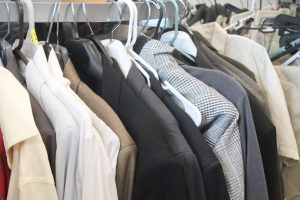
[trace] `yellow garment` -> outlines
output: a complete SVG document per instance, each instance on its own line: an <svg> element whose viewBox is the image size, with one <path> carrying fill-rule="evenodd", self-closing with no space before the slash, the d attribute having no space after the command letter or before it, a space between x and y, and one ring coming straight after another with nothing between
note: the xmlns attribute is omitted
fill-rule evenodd
<svg viewBox="0 0 300 200"><path fill-rule="evenodd" d="M47 153L39 132L35 124L32 112L28 93L24 88L14 77L9 71L4 68L0 68L0 91L1 95L0 102L0 124L3 134L4 143L8 160L8 164L11 169L11 175L7 200L16 200L20 199L25 200L43 200L41 199L54 200L58 199L54 183L53 175L51 173L50 165L48 160Z"/></svg>

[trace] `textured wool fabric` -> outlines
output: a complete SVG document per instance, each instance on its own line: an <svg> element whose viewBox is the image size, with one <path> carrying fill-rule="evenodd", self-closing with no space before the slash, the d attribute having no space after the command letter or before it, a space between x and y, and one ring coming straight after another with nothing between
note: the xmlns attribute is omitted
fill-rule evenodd
<svg viewBox="0 0 300 200"><path fill-rule="evenodd" d="M217 200L222 199L224 200L229 199L229 196L223 171L222 166L205 140L204 136L200 133L198 128L188 114L177 105L170 97L167 92L162 89L162 86L152 73L148 71L150 76L151 84L151 88L155 93L166 105L177 119L179 125L182 132L198 159L198 162L202 172L205 189L206 197L207 200Z"/></svg>
<svg viewBox="0 0 300 200"><path fill-rule="evenodd" d="M145 44L140 54L140 56L154 68L158 73L162 81L167 81L179 92L184 96L199 109L202 115L202 119L200 127L207 141L220 161L222 165L226 180L229 193L231 199L244 199L244 170L242 153L240 139L237 122L238 120L239 114L233 104L227 100L215 90L197 79L190 75L179 66L171 54L173 52L174 48L155 40L152 40ZM174 95L171 94L172 99L178 104L180 104Z"/></svg>

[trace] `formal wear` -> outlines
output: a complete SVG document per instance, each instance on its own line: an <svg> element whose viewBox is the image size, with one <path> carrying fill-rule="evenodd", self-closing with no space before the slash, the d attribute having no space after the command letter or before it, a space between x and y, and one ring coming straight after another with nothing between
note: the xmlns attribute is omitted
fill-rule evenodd
<svg viewBox="0 0 300 200"><path fill-rule="evenodd" d="M233 199L244 199L244 171L242 153L240 139L237 122L239 117L239 114L235 107L226 99L215 90L187 73L178 65L175 59L172 55L174 48L155 40L151 40L145 44L140 54L141 57L147 62L157 71L159 76L162 81L167 81L180 93L199 109L202 116L202 120L199 128L203 131L203 134L216 155L221 162L226 180L230 198ZM181 104L173 94L170 94L171 98L179 105Z"/></svg>
<svg viewBox="0 0 300 200"><path fill-rule="evenodd" d="M198 128L188 114L183 110L175 103L172 100L165 90L163 90L160 83L154 76L151 72L148 72L150 76L151 84L152 89L155 93L166 105L177 119L180 128L187 141L191 147L196 156L203 175L204 186L205 186L206 199L214 200L223 199L229 199L229 196L223 171L222 167L220 163L210 147L202 134L199 134L199 130Z"/></svg>
<svg viewBox="0 0 300 200"><path fill-rule="evenodd" d="M247 94L237 81L225 74L219 71L199 68L184 65L183 67L187 72L215 89L227 99L233 103L237 109L240 115L238 123L239 130L240 134L243 153L244 164L245 170L245 191L247 197L249 192L252 199L268 199L268 193L265 175L263 165L256 132L251 110L250 105ZM281 188L273 188L280 191Z"/></svg>
<svg viewBox="0 0 300 200"><path fill-rule="evenodd" d="M87 126L81 126L84 127L89 127L93 129L95 133L99 135L103 144L111 166L114 177L115 176L117 160L118 155L119 151L120 145L119 139L113 131L100 119L90 109L78 96L75 92L71 89L69 80L63 77L63 73L58 60L55 52L52 47L48 59L49 73L46 72L47 69L45 67L45 76L48 75L49 79L53 78L54 81L61 86L54 89L54 93L59 97L61 101L65 103L70 111L75 117L76 114L75 120L81 123L87 123ZM89 128L87 128L86 131L89 132ZM81 116L77 114L81 112ZM50 84L53 84L50 79Z"/></svg>
<svg viewBox="0 0 300 200"><path fill-rule="evenodd" d="M176 119L166 106L155 94L149 87L146 81L134 63L133 63L129 71L127 78L128 85L132 88L132 90L135 94L157 117L161 123L163 129L167 137L170 141L171 150L175 156L182 169L184 176L184 180L188 197L188 199L204 199L205 195L203 179L201 171L196 157L181 132Z"/></svg>
<svg viewBox="0 0 300 200"><path fill-rule="evenodd" d="M117 162L116 175L116 180L118 195L119 200L131 200L132 196L132 192L134 180L136 160L137 148L135 143L132 138L129 134L118 116L108 104L99 96L94 93L85 83L81 81L70 59L66 59L68 60L64 66L64 76L71 81L71 87L85 103L89 106L91 110L111 128L118 136L120 140L120 149Z"/></svg>
<svg viewBox="0 0 300 200"><path fill-rule="evenodd" d="M51 173L50 165L48 159L47 152L43 143L39 132L36 126L33 118L28 94L22 86L13 76L9 71L4 68L0 68L1 84L0 83L1 99L0 106L1 114L0 121L7 157L8 165L11 169L11 174L7 199L9 200L24 199L57 199L57 195L54 183L53 175ZM11 87L7 87L8 84Z"/></svg>
<svg viewBox="0 0 300 200"><path fill-rule="evenodd" d="M247 38L235 35L228 35L217 23L211 23L191 28L196 31L198 31L216 48L219 53L225 55L242 63L255 74L256 80L258 84L264 91L266 95L267 104L270 111L271 119L276 126L277 134L277 141L279 154L291 160L284 160L286 161L299 160L299 156L293 129L292 128L291 120L288 111L286 102L280 81L276 72L270 60L266 51L263 47Z"/></svg>
<svg viewBox="0 0 300 200"><path fill-rule="evenodd" d="M81 79L82 80L87 79L91 80L87 84L95 93L101 96L105 99L118 115L133 138L137 145L137 160L134 187L133 188L133 200L150 200L154 199L161 200L165 199L182 200L187 200L187 195L185 189L185 185L181 169L175 157L169 149L168 140L160 124L160 122L146 106L141 101L134 93L127 84L121 73L117 71L118 66L114 67L109 59L105 54L105 50L95 52L94 55L100 58L99 68L103 67L103 76L98 76L101 74L95 74L93 69L86 67L86 59L85 55L79 57L75 53L74 49L68 48L68 44L66 43L70 56ZM118 65L115 61L113 65Z"/></svg>
<svg viewBox="0 0 300 200"><path fill-rule="evenodd" d="M300 146L300 126L299 122L300 118L300 108L299 104L300 98L300 84L299 77L300 73L299 66L276 66L276 70L280 79L285 95L286 100L289 112L292 121L293 130L294 130L298 146L298 149ZM285 186L286 195L286 199L297 199L300 194L300 175L299 177L300 164L298 163L291 166L283 165L283 178Z"/></svg>
<svg viewBox="0 0 300 200"><path fill-rule="evenodd" d="M278 153L277 149L276 130L273 124L269 119L269 113L266 107L264 96L261 91L256 82L250 78L242 71L238 69L226 60L218 55L220 55L210 44L208 49L204 44L209 43L202 37L197 37L201 34L194 32L194 40L198 50L197 58L195 58L196 64L195 66L203 68L216 69L229 75L238 81L244 88L248 96L256 131L261 152L268 190L269 198L274 199L282 199L284 194L282 184ZM257 194L254 192L246 192L246 199L255 198L251 196ZM182 57L176 56L179 63L184 64ZM243 152L247 152L243 143L243 139L241 137ZM214 79L209 81L214 82Z"/></svg>
<svg viewBox="0 0 300 200"><path fill-rule="evenodd" d="M53 126L56 134L56 142L57 146L56 153L56 184L58 199L77 199L76 184L76 174L78 166L77 165L79 137L79 128L71 115L67 109L55 96L47 85L43 78L34 65L32 60L26 67L21 67L25 64L19 62L20 69L25 69L22 74L26 81L28 91L30 91L33 96L37 101L47 115Z"/></svg>
<svg viewBox="0 0 300 200"><path fill-rule="evenodd" d="M248 94L251 93L251 95L255 97L267 114L268 113L269 113L264 92L263 91L257 84L254 80L249 77L246 73L232 64L226 59L223 57L221 57L221 54L207 42L207 41L204 37L203 38L199 32L194 31L194 41L197 47L198 52L203 52L203 56L195 58L195 66L212 69L217 69L233 77L234 78L244 87ZM203 63L203 57L205 57L209 60L211 64L207 66L207 62Z"/></svg>

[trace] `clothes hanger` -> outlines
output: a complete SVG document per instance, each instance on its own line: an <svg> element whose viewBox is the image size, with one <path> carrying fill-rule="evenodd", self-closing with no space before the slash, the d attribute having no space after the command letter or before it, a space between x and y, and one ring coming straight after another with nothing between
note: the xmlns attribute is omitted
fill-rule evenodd
<svg viewBox="0 0 300 200"><path fill-rule="evenodd" d="M177 50L187 58L194 63L195 63L194 57L198 56L197 55L197 48L194 43L190 36L186 32L180 31L178 31L178 21L175 21L175 28L175 30L169 31L165 33L162 34L160 38L160 41L165 43L170 42L171 45L175 47L176 49ZM175 7L175 11L176 11L175 15L178 16L179 14L178 6L176 2L177 1L172 1ZM172 37L176 36L175 39L173 38ZM179 17L175 17L175 20L177 18ZM170 38L172 38L171 41L170 40Z"/></svg>
<svg viewBox="0 0 300 200"><path fill-rule="evenodd" d="M270 53L269 52L269 56L271 60L272 61L273 61L279 58L292 52L297 51L300 47L300 40L299 38L290 43L290 45L281 47L278 49Z"/></svg>
<svg viewBox="0 0 300 200"><path fill-rule="evenodd" d="M65 41L63 44L64 47L66 47L72 60L74 64L79 65L82 67L89 68L95 77L102 77L103 75L103 67L101 66L102 62L102 58L97 49L95 45L91 40L90 38L83 38L79 37L77 26L77 20L75 15L74 6L72 10L72 4L70 4L70 5L74 20L72 23L62 23L64 35L65 37ZM89 81L87 80L82 80L87 82ZM101 79L97 80L101 82Z"/></svg>
<svg viewBox="0 0 300 200"><path fill-rule="evenodd" d="M15 0L16 4L17 2L17 6L19 13L19 26L20 30L19 34L20 38L16 47L17 48L14 48L13 52L17 58L21 59L26 65L28 64L28 60L25 55L21 52L21 48L23 47L24 39L24 12L22 2L21 4L20 0Z"/></svg>
<svg viewBox="0 0 300 200"><path fill-rule="evenodd" d="M22 0L24 1L27 8L28 14L28 20L29 26L26 38L25 37L25 41L28 41L35 45L38 44L38 41L35 29L34 14L34 10L33 5L31 0Z"/></svg>
<svg viewBox="0 0 300 200"><path fill-rule="evenodd" d="M228 25L230 26L225 27L226 32L227 31L232 29L237 30L238 30L243 27L244 27L246 22L256 16L255 5L255 0L252 0L251 8L250 11L244 13L240 13L245 15L246 15L246 16L239 20L235 23Z"/></svg>
<svg viewBox="0 0 300 200"><path fill-rule="evenodd" d="M294 62L295 60L300 59L300 51L299 51L291 57L282 64L282 65L287 66Z"/></svg>
<svg viewBox="0 0 300 200"><path fill-rule="evenodd" d="M4 36L0 41L1 44L7 37L10 33L10 11L7 1L6 1L4 2L6 7L8 19L7 20L8 25L7 32ZM4 66L2 59L2 55L4 55L0 52L0 66ZM5 49L2 49L2 46L0 50L1 51Z"/></svg>
<svg viewBox="0 0 300 200"><path fill-rule="evenodd" d="M300 31L300 22L299 18L291 16L285 14L281 14L276 17L275 18L273 22L273 28L275 29L279 29L278 34L279 36L283 36L284 35L288 32L289 33L299 33Z"/></svg>
<svg viewBox="0 0 300 200"><path fill-rule="evenodd" d="M127 41L125 47L120 40L111 39L101 40L101 42L105 48L109 56L113 58L118 62L119 66L125 77L126 79L132 65L132 62L127 52L126 45L129 46L131 43L132 37L133 15L133 9L130 4L127 0L122 0L117 2L118 3L124 3L128 6L130 13L129 25L128 36ZM113 1L112 2L112 4L116 4ZM120 19L122 19L122 16L120 16Z"/></svg>

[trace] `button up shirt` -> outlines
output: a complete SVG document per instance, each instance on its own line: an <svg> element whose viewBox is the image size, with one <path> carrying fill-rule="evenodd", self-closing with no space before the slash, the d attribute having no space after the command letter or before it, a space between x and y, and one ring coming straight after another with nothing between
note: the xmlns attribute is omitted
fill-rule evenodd
<svg viewBox="0 0 300 200"><path fill-rule="evenodd" d="M102 128L102 124L98 124L98 127L94 127L90 118L90 116L74 96L68 92L56 78L52 76L51 71L49 69L46 57L41 46L34 47L31 45L25 42L22 50L28 57L33 58L35 64L51 91L68 110L74 119L79 129L79 139L77 163L76 180L75 182L76 186L75 190L69 191L68 194L73 194L76 192L78 199L117 199L117 196L115 180L115 174L105 146L96 128ZM116 147L112 145L111 147Z"/></svg>
<svg viewBox="0 0 300 200"><path fill-rule="evenodd" d="M13 77L13 75L4 68L0 68L0 92L1 90L0 107L1 114L0 123L3 134L4 143L8 159L8 164L11 169L11 175L7 200L28 199L38 200L43 199L57 200L57 195L53 177L51 173L50 165L48 159L46 150L33 118L28 94L21 84Z"/></svg>

